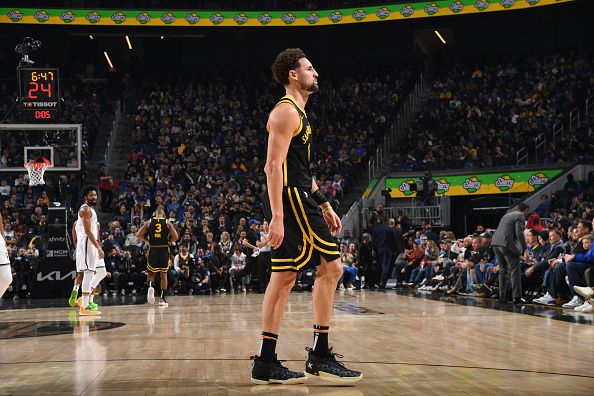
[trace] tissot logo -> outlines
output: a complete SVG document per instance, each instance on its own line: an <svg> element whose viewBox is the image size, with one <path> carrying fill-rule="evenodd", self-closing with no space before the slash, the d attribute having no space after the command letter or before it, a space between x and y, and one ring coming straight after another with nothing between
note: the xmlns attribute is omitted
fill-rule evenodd
<svg viewBox="0 0 594 396"><path fill-rule="evenodd" d="M41 282L44 281L57 281L69 279L74 279L76 276L76 271L65 272L57 271L52 271L44 275L41 271L37 275L37 281Z"/></svg>

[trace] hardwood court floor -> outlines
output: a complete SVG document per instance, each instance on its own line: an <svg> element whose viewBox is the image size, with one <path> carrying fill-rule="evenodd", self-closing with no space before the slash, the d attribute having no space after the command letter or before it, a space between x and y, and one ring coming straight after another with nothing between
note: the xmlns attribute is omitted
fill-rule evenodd
<svg viewBox="0 0 594 396"><path fill-rule="evenodd" d="M254 386L250 381L251 363L249 359L259 348L260 312L263 295L253 294L172 297L168 308L144 305L103 306L101 319L78 321L73 310L66 308L0 310L0 313L0 362L0 394L31 395L45 394L66 395L239 395L243 394L294 395L450 395L454 394L483 395L515 394L530 395L592 395L594 388L594 326L560 321L522 314L419 298L413 296L369 291L337 292L335 313L329 341L351 367L364 372L364 379L354 386L340 387L318 380L295 386ZM311 293L293 293L290 298L278 347L279 356L292 369L303 369L306 353L303 347L310 346L312 339ZM22 338L6 338L12 334Z"/></svg>

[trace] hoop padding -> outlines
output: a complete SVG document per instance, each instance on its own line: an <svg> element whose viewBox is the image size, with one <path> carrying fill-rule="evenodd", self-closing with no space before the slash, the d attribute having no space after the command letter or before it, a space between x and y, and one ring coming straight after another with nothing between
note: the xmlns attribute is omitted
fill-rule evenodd
<svg viewBox="0 0 594 396"><path fill-rule="evenodd" d="M29 186L41 185L45 184L43 177L46 169L50 167L50 162L46 160L42 162L37 162L33 161L29 162L24 165L28 172L29 180Z"/></svg>

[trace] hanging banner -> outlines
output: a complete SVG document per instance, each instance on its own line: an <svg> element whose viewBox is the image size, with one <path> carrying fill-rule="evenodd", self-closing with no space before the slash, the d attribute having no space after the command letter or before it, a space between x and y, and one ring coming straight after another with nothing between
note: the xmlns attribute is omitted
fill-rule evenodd
<svg viewBox="0 0 594 396"><path fill-rule="evenodd" d="M26 8L0 8L0 23L13 24L35 24L105 26L186 26L206 27L227 26L316 26L360 23L470 14L485 12L515 10L576 1L575 0L449 0L396 4L381 6L328 10L304 11L244 11L190 10L113 10Z"/></svg>
<svg viewBox="0 0 594 396"><path fill-rule="evenodd" d="M527 193L535 191L563 172L562 168L561 169L545 170L514 172L509 172L482 174L473 174L439 177L432 178L436 182L437 188L436 195L454 196L473 195L503 194L518 193ZM420 180L419 178L386 178L386 190L389 191L391 198L409 198L416 197L415 187Z"/></svg>

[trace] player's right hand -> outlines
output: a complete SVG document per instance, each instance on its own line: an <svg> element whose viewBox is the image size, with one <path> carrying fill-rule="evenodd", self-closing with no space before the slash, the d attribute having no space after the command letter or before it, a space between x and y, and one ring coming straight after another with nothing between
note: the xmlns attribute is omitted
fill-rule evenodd
<svg viewBox="0 0 594 396"><path fill-rule="evenodd" d="M267 241L268 245L275 249L281 245L284 238L284 226L283 221L277 218L273 217L269 225L269 233Z"/></svg>
<svg viewBox="0 0 594 396"><path fill-rule="evenodd" d="M104 256L104 252L102 248L98 248L98 255L99 259L103 259L105 255Z"/></svg>

